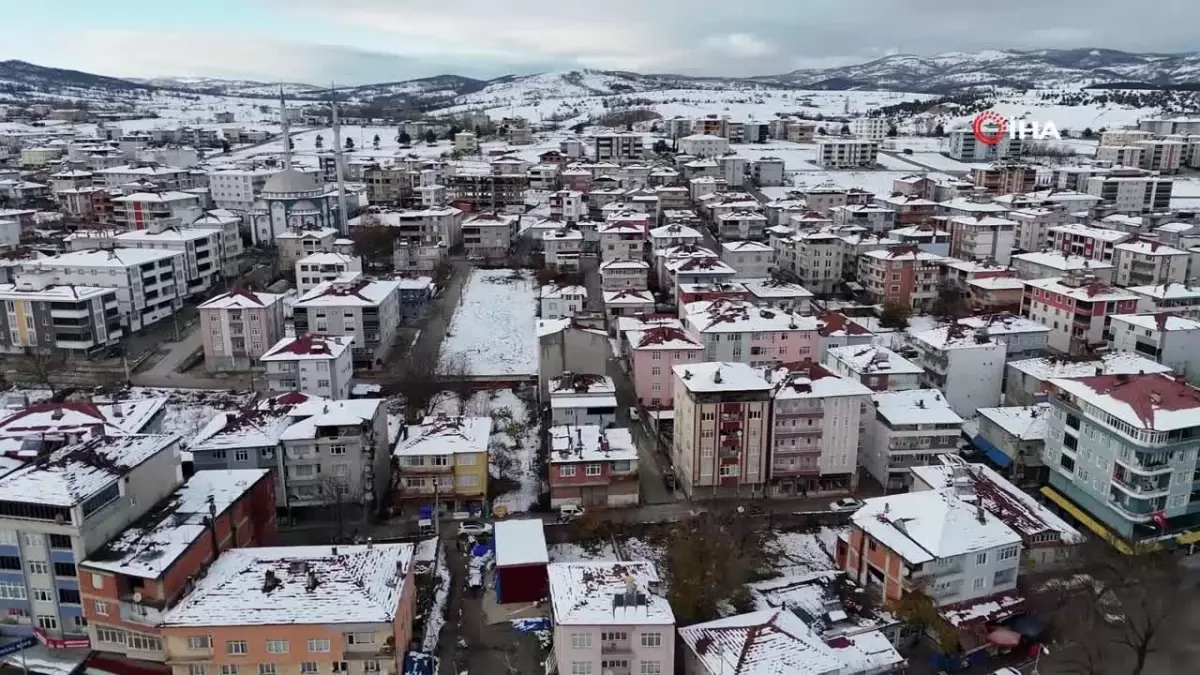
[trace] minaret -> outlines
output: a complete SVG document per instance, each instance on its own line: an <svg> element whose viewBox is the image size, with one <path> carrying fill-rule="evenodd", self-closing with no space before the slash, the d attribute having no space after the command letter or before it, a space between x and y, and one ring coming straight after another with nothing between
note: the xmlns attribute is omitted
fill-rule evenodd
<svg viewBox="0 0 1200 675"><path fill-rule="evenodd" d="M284 150L284 167L286 171L292 169L292 158L290 134L288 117L283 88L280 85L280 105L281 127L281 134L283 138Z"/></svg>
<svg viewBox="0 0 1200 675"><path fill-rule="evenodd" d="M348 235L348 218L345 194L344 171L343 150L340 125L335 98L335 91L331 84L330 100L334 150L338 195L338 230L343 235Z"/></svg>

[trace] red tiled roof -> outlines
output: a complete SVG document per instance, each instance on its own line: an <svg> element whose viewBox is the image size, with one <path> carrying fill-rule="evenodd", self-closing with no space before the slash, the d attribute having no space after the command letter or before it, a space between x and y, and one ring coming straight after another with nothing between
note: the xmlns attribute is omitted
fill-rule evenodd
<svg viewBox="0 0 1200 675"><path fill-rule="evenodd" d="M1149 428L1153 428L1156 410L1176 411L1200 408L1200 390L1197 389L1164 374L1142 374L1136 375L1116 374L1079 378L1077 381L1089 387L1098 394L1109 396L1128 405Z"/></svg>

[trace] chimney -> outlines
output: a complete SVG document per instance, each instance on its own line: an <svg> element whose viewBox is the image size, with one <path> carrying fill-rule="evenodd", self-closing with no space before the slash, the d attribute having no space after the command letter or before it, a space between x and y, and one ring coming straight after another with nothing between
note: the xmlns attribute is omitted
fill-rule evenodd
<svg viewBox="0 0 1200 675"><path fill-rule="evenodd" d="M722 383L722 376L719 367L715 372L713 378L713 382L718 384Z"/></svg>
<svg viewBox="0 0 1200 675"><path fill-rule="evenodd" d="M311 593L320 584L315 573L311 569L307 572L305 590Z"/></svg>
<svg viewBox="0 0 1200 675"><path fill-rule="evenodd" d="M214 497L210 494L207 498L208 517L207 522L211 537L213 553L212 556L214 562L219 555L220 551L220 544L215 523L217 515ZM234 539L236 542L236 535Z"/></svg>

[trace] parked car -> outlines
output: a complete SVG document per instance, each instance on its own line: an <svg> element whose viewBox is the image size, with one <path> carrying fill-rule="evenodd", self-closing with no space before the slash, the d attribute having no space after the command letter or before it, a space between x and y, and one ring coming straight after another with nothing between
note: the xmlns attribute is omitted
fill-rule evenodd
<svg viewBox="0 0 1200 675"><path fill-rule="evenodd" d="M476 536L491 533L493 529L492 525L481 521L471 520L464 520L459 524L458 531L458 536Z"/></svg>
<svg viewBox="0 0 1200 675"><path fill-rule="evenodd" d="M831 503L829 507L831 511L846 511L857 510L863 506L863 502L857 499L848 497L839 499Z"/></svg>
<svg viewBox="0 0 1200 675"><path fill-rule="evenodd" d="M434 535L436 531L432 519L418 519L418 534L422 537L426 537Z"/></svg>
<svg viewBox="0 0 1200 675"><path fill-rule="evenodd" d="M581 506L572 504L564 504L559 507L559 513L558 520L562 523L569 522L583 516L586 510Z"/></svg>

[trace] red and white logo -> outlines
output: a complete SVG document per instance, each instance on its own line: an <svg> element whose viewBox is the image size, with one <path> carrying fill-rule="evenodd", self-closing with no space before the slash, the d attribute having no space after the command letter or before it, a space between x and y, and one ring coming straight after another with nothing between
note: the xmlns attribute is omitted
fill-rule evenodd
<svg viewBox="0 0 1200 675"><path fill-rule="evenodd" d="M972 128L975 138L980 142L986 145L996 145L1007 132L1008 124L1007 120L994 111L986 111L976 116L973 121Z"/></svg>

